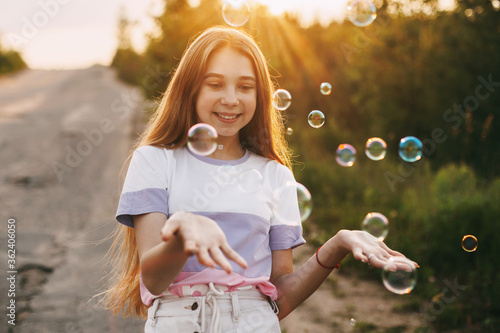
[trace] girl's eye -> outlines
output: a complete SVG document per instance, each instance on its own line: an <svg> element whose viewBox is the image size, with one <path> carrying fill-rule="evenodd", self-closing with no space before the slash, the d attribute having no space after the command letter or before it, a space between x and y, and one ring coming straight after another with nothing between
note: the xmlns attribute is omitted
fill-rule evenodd
<svg viewBox="0 0 500 333"><path fill-rule="evenodd" d="M250 85L245 85L240 87L242 88L240 89L244 90L249 91L247 90L252 90L254 87Z"/></svg>
<svg viewBox="0 0 500 333"><path fill-rule="evenodd" d="M218 83L208 83L208 86L214 89L217 89L221 87L222 85Z"/></svg>

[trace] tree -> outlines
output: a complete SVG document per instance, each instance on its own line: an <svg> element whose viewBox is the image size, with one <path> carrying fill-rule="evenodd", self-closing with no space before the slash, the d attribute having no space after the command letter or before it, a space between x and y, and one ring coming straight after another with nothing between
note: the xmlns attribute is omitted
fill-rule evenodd
<svg viewBox="0 0 500 333"><path fill-rule="evenodd" d="M0 75L10 73L16 72L23 69L27 68L27 65L24 61L21 54L17 51L6 49L5 50L0 43Z"/></svg>

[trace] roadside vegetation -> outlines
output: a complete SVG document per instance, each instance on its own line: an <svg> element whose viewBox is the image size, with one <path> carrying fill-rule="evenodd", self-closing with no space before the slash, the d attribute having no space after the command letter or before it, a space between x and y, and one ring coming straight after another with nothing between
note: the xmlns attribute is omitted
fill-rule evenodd
<svg viewBox="0 0 500 333"><path fill-rule="evenodd" d="M16 72L23 69L27 68L27 66L19 52L13 50L9 50L5 49L0 45L0 75Z"/></svg>

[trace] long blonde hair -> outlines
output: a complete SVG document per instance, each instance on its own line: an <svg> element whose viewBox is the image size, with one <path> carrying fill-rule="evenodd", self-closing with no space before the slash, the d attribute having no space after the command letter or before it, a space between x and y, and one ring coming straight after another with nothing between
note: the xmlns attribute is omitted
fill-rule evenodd
<svg viewBox="0 0 500 333"><path fill-rule="evenodd" d="M291 169L291 156L284 135L282 114L272 106L272 97L274 86L265 58L254 39L243 30L228 27L216 26L206 30L193 40L184 53L178 66L155 113L150 119L145 130L137 142L133 150L141 146L150 145L172 149L186 145L188 131L197 121L195 104L209 57L212 53L224 47L231 47L250 59L253 65L257 84L257 101L255 113L251 121L240 131L239 135L242 146L259 155L275 160ZM147 308L141 301L139 284L140 266L134 230L120 224L116 230L113 244L110 250L112 257L118 257L114 264L114 283L105 293L104 302L106 307L115 313L122 312L124 316L133 315L145 316Z"/></svg>

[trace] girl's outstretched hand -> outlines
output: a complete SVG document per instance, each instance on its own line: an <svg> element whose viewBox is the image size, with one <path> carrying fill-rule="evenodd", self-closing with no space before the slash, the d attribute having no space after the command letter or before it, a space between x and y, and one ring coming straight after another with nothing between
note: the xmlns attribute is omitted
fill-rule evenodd
<svg viewBox="0 0 500 333"><path fill-rule="evenodd" d="M358 230L341 230L338 234L342 247L353 254L354 258L377 268L383 268L391 257L406 257L401 253L391 249L382 241L367 232ZM417 263L415 263L416 267L419 267Z"/></svg>
<svg viewBox="0 0 500 333"><path fill-rule="evenodd" d="M217 223L208 217L184 212L179 212L170 216L164 225L161 231L162 241L168 241L177 236L183 244L185 255L196 255L200 264L213 268L217 264L223 268L228 274L232 271L231 266L227 259L231 259L245 269L248 263L235 251L230 246L227 241L224 233Z"/></svg>

